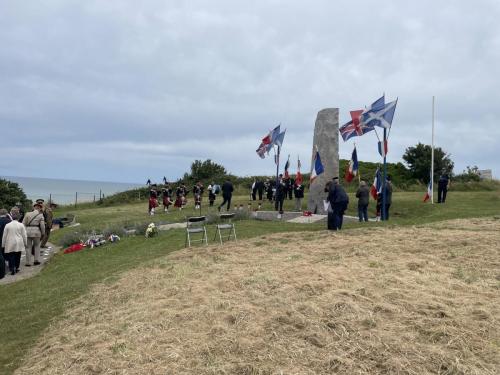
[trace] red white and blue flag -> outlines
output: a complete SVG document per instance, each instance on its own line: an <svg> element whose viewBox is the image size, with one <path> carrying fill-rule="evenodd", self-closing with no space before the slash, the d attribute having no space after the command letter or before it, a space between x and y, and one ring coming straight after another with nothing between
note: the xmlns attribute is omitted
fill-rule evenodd
<svg viewBox="0 0 500 375"><path fill-rule="evenodd" d="M358 161L356 147L354 147L354 149L352 153L351 159L347 168L345 176L345 180L349 183L354 179L358 172Z"/></svg>
<svg viewBox="0 0 500 375"><path fill-rule="evenodd" d="M429 182L427 187L427 191L424 197L423 202L427 202L431 197L433 192L433 188L432 183L433 183L432 179L432 175L431 174L431 178Z"/></svg>
<svg viewBox="0 0 500 375"><path fill-rule="evenodd" d="M284 167L284 177L288 179L289 178L289 174L288 170L290 166L290 155L288 155L288 158L286 163Z"/></svg>
<svg viewBox="0 0 500 375"><path fill-rule="evenodd" d="M262 139L261 143L256 151L256 152L260 158L264 159L265 157L265 152L269 153L270 150L275 143L278 138L280 134L280 125L279 125L272 130Z"/></svg>
<svg viewBox="0 0 500 375"><path fill-rule="evenodd" d="M374 200L377 200L378 194L380 194L382 188L382 184L380 170L381 169L377 168L375 175L374 181L371 187L370 192Z"/></svg>
<svg viewBox="0 0 500 375"><path fill-rule="evenodd" d="M338 129L344 141L346 141L351 138L357 136L361 136L372 130L374 130L374 126L368 126L362 122L362 118L363 110L358 110L354 111L350 111L351 117L351 121L343 125Z"/></svg>
<svg viewBox="0 0 500 375"><path fill-rule="evenodd" d="M378 151L381 156L384 157L387 155L388 149L388 143L387 138L384 142L384 146L382 146L382 141L378 141Z"/></svg>
<svg viewBox="0 0 500 375"><path fill-rule="evenodd" d="M297 171L295 181L295 185L298 186L298 185L302 185L303 181L303 179L300 171L301 167L301 163L299 158L298 157L297 164Z"/></svg>
<svg viewBox="0 0 500 375"><path fill-rule="evenodd" d="M313 162L313 166L310 178L310 183L312 183L317 177L318 176L324 172L324 168L321 162L319 151L316 151L315 157Z"/></svg>

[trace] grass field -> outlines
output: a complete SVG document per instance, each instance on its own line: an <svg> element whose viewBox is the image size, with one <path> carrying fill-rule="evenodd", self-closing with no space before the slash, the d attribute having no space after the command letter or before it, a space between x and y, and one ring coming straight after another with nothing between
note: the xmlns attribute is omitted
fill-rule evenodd
<svg viewBox="0 0 500 375"><path fill-rule="evenodd" d="M105 288L120 283L126 273L131 271L133 275L147 275L153 266L159 258L183 247L185 234L180 229L162 233L156 238L146 240L141 237L126 238L118 244L67 255L56 255L41 273L32 279L0 287L0 320L2 331L0 338L0 368L3 373L10 374L24 362L27 351L35 345L42 335L49 335L53 330L46 331L48 326L56 327L59 320L64 319L98 288ZM391 221L386 223L369 223L370 228L384 227L391 228L401 225L423 225L427 223L451 219L483 216L490 217L500 214L500 193L496 191L485 192L451 193L447 205L436 205L422 204L422 193L394 193ZM57 217L69 212L76 214L78 221L82 224L79 230L101 230L106 226L148 221L145 202L115 207L98 207L66 208L55 213ZM325 224L302 225L276 222L266 222L247 220L238 222L238 234L240 238L264 236L280 232L322 231ZM185 216L195 212L187 210L166 215L155 215L153 221L183 221ZM268 242L263 238L247 243L246 251L250 253ZM75 228L67 228L53 233L53 239L57 241L63 234ZM237 197L234 202L245 206L248 202L246 197ZM349 223L345 228L357 230L359 223ZM468 277L467 270L458 271L456 275ZM232 250L232 244L220 250L226 252ZM449 251L461 251L451 244ZM213 228L209 228L209 238L213 237ZM351 204L350 214L354 213L355 204ZM498 268L498 246L495 260ZM311 240L317 235L310 235ZM146 263L149 268L142 268Z"/></svg>

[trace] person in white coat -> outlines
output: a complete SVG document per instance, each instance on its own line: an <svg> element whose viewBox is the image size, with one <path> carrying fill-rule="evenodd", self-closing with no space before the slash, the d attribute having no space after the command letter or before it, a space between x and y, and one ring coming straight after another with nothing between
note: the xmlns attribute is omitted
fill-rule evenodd
<svg viewBox="0 0 500 375"><path fill-rule="evenodd" d="M13 220L5 226L2 238L2 247L4 248L5 254L9 264L9 269L12 275L15 275L19 270L21 253L27 246L27 235L25 226L19 222L19 211L12 209L11 214Z"/></svg>

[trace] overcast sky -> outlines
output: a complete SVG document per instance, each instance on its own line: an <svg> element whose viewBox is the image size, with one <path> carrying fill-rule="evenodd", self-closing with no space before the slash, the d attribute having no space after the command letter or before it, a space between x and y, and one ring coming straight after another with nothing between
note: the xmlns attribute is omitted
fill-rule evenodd
<svg viewBox="0 0 500 375"><path fill-rule="evenodd" d="M64 178L132 182L159 181L164 175L171 179L181 176L195 159L213 159L235 175L273 174L274 166L271 159L260 160L255 152L261 138L278 123L287 128L283 152L295 159L300 154L304 170L309 170L315 118L321 108L339 107L341 124L350 120L349 111L365 107L385 92L387 100L399 99L390 137L388 161L399 162L406 148L420 142L431 144L431 96L436 95L435 144L450 153L458 174L468 165L491 170L499 178L500 112L500 2L496 0L456 1L264 1L66 0L18 1L0 0L0 130L3 148L0 160L0 175ZM379 161L373 132L340 144L340 158L349 158L355 139L361 161Z"/></svg>

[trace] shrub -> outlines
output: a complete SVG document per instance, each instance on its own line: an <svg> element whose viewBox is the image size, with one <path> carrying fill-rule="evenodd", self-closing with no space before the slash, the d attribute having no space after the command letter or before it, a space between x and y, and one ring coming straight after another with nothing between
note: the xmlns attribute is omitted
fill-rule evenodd
<svg viewBox="0 0 500 375"><path fill-rule="evenodd" d="M66 232L62 237L59 242L60 245L64 248L68 247L76 243L78 243L82 242L85 237L82 233L78 232Z"/></svg>
<svg viewBox="0 0 500 375"><path fill-rule="evenodd" d="M103 230L103 234L105 238L109 238L110 235L113 234L120 236L118 237L123 237L127 235L125 228L119 225L115 224L116 225L111 225L107 227Z"/></svg>

